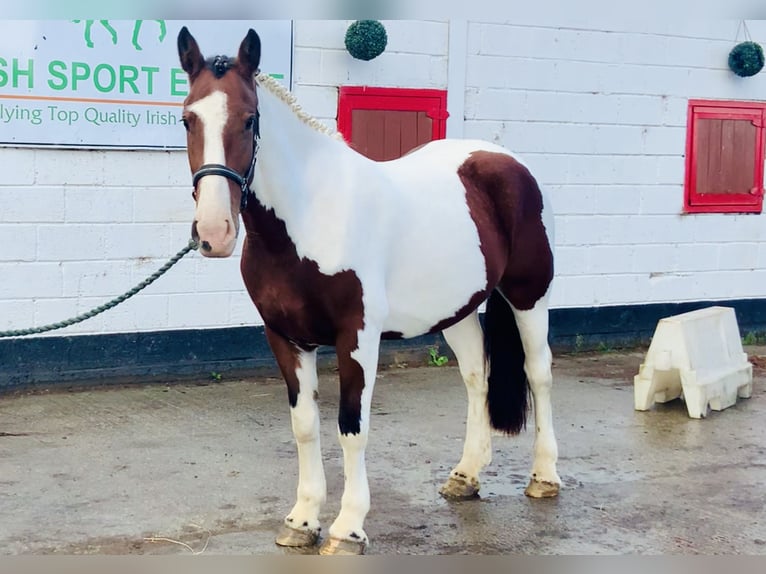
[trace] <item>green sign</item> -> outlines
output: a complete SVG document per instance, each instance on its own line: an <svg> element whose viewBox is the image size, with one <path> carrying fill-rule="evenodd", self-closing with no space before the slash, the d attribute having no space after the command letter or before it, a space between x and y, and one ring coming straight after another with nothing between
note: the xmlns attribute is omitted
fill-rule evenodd
<svg viewBox="0 0 766 574"><path fill-rule="evenodd" d="M181 27L187 25L206 56L221 54L234 56L249 27L257 31L264 47L261 69L291 86L292 25L291 21L205 21L125 20L58 20L54 21L0 21L0 144L68 147L185 148L185 132L180 126L181 105L188 89L187 76L179 66L175 40Z"/></svg>

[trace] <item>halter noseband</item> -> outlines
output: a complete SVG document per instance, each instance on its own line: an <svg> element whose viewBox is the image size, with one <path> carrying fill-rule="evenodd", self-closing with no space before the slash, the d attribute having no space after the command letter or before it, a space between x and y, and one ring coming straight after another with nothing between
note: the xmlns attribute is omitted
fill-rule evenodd
<svg viewBox="0 0 766 574"><path fill-rule="evenodd" d="M241 214L246 209L247 205L249 190L249 185L253 176L257 157L259 133L258 124L258 115L256 114L253 128L253 149L252 156L249 168L244 177L232 169L222 164L203 164L193 175L193 187L196 194L197 184L202 177L209 175L217 175L225 177L233 181L239 185L241 190L240 210Z"/></svg>

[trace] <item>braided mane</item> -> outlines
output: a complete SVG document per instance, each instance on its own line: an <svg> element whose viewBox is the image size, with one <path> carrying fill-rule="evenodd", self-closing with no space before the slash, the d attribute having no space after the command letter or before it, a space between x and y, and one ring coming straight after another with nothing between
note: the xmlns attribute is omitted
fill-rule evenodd
<svg viewBox="0 0 766 574"><path fill-rule="evenodd" d="M290 108L301 121L316 131L339 140L343 140L342 134L327 127L318 120L303 110L301 106L297 103L297 98L286 88L282 84L272 77L264 73L260 72L255 77L257 85L265 89L282 101L287 104Z"/></svg>

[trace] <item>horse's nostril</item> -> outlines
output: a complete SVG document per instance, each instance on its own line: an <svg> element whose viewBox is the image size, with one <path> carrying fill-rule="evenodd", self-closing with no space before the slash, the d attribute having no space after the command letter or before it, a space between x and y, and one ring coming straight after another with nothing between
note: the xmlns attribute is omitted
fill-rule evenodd
<svg viewBox="0 0 766 574"><path fill-rule="evenodd" d="M201 245L201 249L207 252L209 252L213 249L212 248L208 241L202 241Z"/></svg>
<svg viewBox="0 0 766 574"><path fill-rule="evenodd" d="M199 241L199 236L197 228L197 223L199 223L195 220L192 225L191 232L191 236L195 241Z"/></svg>

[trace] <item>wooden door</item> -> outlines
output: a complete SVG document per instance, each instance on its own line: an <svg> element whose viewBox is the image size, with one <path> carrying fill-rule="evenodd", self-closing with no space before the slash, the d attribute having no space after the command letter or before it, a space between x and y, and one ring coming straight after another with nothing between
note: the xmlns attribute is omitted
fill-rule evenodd
<svg viewBox="0 0 766 574"><path fill-rule="evenodd" d="M396 159L416 147L435 139L443 139L446 134L446 91L390 88L342 87L340 91L338 118L338 129L353 148L371 159L382 161Z"/></svg>

